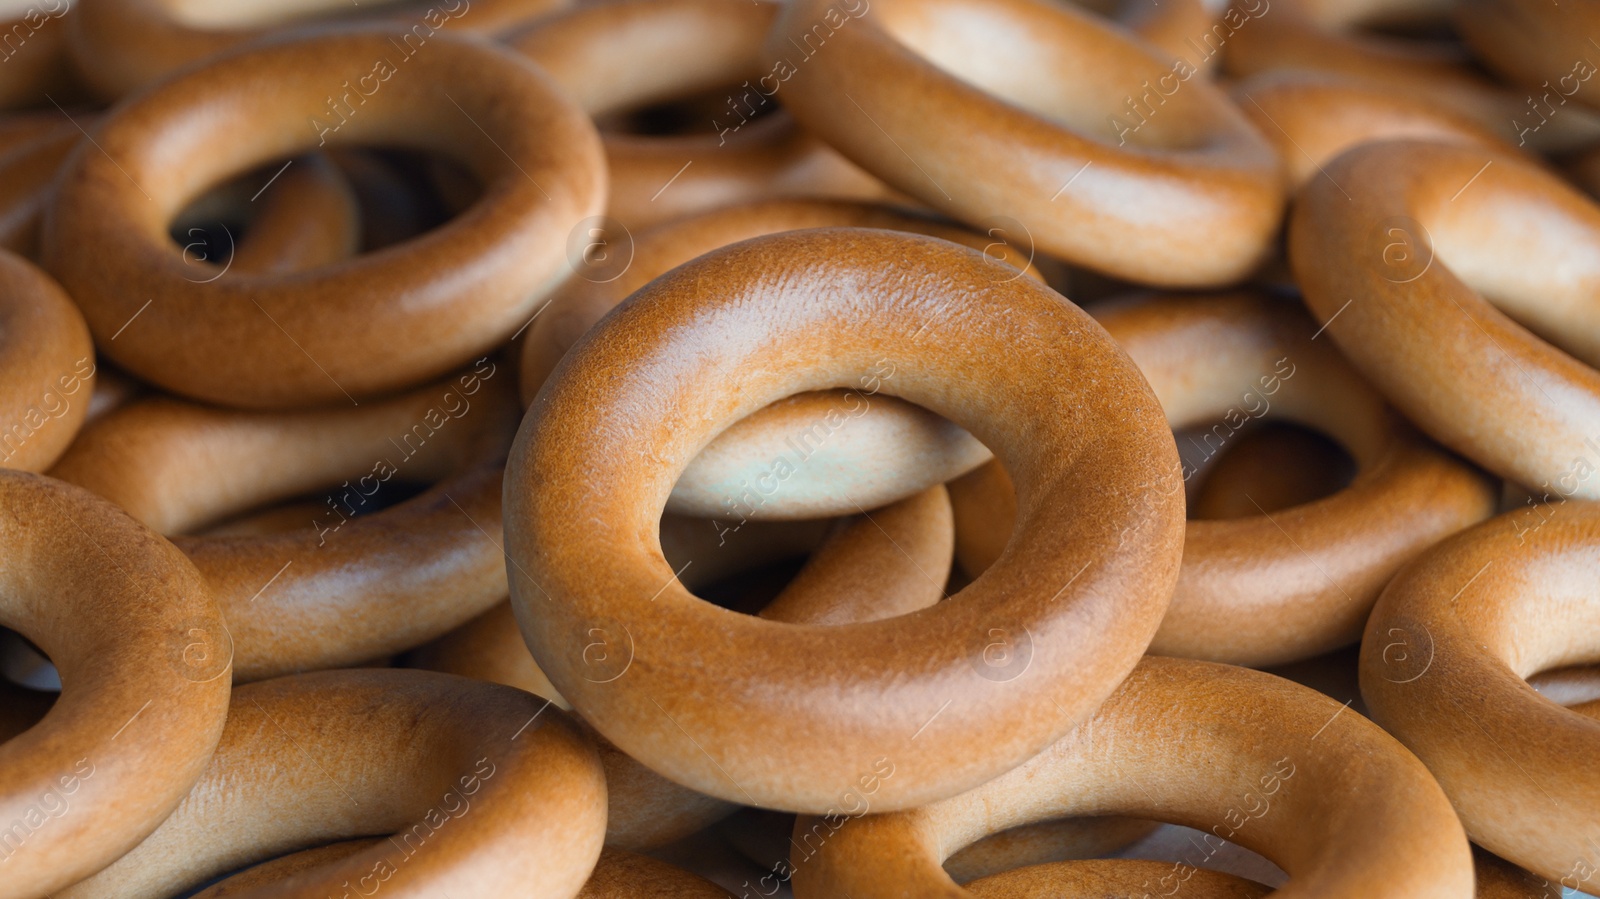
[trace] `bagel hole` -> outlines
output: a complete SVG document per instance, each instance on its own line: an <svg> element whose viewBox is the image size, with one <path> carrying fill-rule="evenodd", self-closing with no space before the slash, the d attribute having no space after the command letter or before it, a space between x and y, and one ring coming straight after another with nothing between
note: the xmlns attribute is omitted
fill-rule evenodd
<svg viewBox="0 0 1600 899"><path fill-rule="evenodd" d="M1289 881L1288 875L1269 859L1236 843L1224 841L1209 833L1181 825L1164 823L1149 835L1109 857L1127 859L1141 859L1185 864L1193 867L1231 874L1277 889ZM1219 818L1218 824L1227 827Z"/></svg>
<svg viewBox="0 0 1600 899"><path fill-rule="evenodd" d="M329 156L350 191L358 210L360 232L357 251L365 253L396 245L444 225L477 202L484 193L483 184L467 166L449 157L400 148L373 147L339 150ZM303 157L290 160L276 160L229 178L189 202L172 221L167 232L185 263L203 270L189 277L202 282L228 270L239 247L250 238L260 215L277 192L285 189L282 176Z"/></svg>
<svg viewBox="0 0 1600 899"><path fill-rule="evenodd" d="M1600 701L1600 665L1572 665L1539 672L1527 678L1529 685L1548 699L1562 706L1571 707Z"/></svg>
<svg viewBox="0 0 1600 899"><path fill-rule="evenodd" d="M1368 712L1359 690L1359 643L1311 658L1260 669L1269 673L1300 684L1348 705L1354 711L1366 716Z"/></svg>
<svg viewBox="0 0 1600 899"><path fill-rule="evenodd" d="M1171 862L1239 876L1276 889L1288 881L1287 875L1271 861L1237 844L1219 841L1198 830L1179 825L1122 818L1101 817L1060 819L1033 823L1001 831L960 850L944 861L945 872L960 885L1003 871L1056 862L1094 858ZM1128 883L1129 895L1142 895L1135 883ZM1105 852L1102 847L1126 844L1114 851Z"/></svg>
<svg viewBox="0 0 1600 899"><path fill-rule="evenodd" d="M665 559L687 589L698 598L730 610L756 615L786 587L835 525L832 519L801 521L749 521L736 524L669 514L662 515L659 537Z"/></svg>
<svg viewBox="0 0 1600 899"><path fill-rule="evenodd" d="M18 689L47 694L59 693L61 686L59 674L46 653L29 639L17 631L0 628L0 679Z"/></svg>
<svg viewBox="0 0 1600 899"><path fill-rule="evenodd" d="M604 133L649 137L713 136L718 133L717 122L742 125L772 117L780 108L777 103L769 102L738 104L738 98L748 95L750 90L741 83L687 94L666 100L604 112L595 118L596 127ZM734 111L737 117L726 123Z"/></svg>
<svg viewBox="0 0 1600 899"><path fill-rule="evenodd" d="M806 564L807 556L797 556L742 571L706 585L696 592L697 597L729 610L756 616L782 592Z"/></svg>
<svg viewBox="0 0 1600 899"><path fill-rule="evenodd" d="M410 238L446 224L478 201L484 194L484 185L468 166L451 157L407 149L378 147L369 149L371 153L391 167L410 188L417 218L414 233L405 235Z"/></svg>
<svg viewBox="0 0 1600 899"><path fill-rule="evenodd" d="M1289 422L1265 420L1247 425L1243 431L1233 432L1226 424L1182 429L1174 433L1186 478L1188 519L1195 520L1220 520L1251 517L1313 502L1343 490L1356 478L1357 462L1341 444L1314 430Z"/></svg>

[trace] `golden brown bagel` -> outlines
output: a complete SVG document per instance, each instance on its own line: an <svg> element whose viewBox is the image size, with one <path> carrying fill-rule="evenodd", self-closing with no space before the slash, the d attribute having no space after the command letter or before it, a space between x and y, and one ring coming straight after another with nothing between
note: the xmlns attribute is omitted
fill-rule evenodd
<svg viewBox="0 0 1600 899"><path fill-rule="evenodd" d="M1146 836L1158 826L1156 822L1128 818L1106 817L1089 817L1052 820L1002 831L973 843L943 861L943 867L957 883L971 886L973 882L1012 870L1063 861L1092 858L1118 851Z"/></svg>
<svg viewBox="0 0 1600 899"><path fill-rule="evenodd" d="M900 503L841 521L793 579L760 613L764 619L802 624L833 625L893 617L931 606L943 598L953 551L952 514L944 486L938 485ZM610 786L607 844L627 849L651 849L687 836L732 813L733 806L665 779L601 738L597 741ZM529 653L509 604L500 605L415 655L414 663L427 668L512 685L569 707ZM588 631L583 658L593 679L621 676L630 665L626 635L601 628ZM734 554L734 548L706 548L689 559L665 558L690 589L710 584L704 572L718 568L714 556ZM663 521L663 544L677 528L704 526L704 522ZM749 563L760 563L771 543L752 552L740 553Z"/></svg>
<svg viewBox="0 0 1600 899"><path fill-rule="evenodd" d="M641 899L645 897L659 897L663 899L732 899L731 894L709 881L667 863L648 857L609 848L603 852L590 878L578 895L579 899Z"/></svg>
<svg viewBox="0 0 1600 899"><path fill-rule="evenodd" d="M338 861L238 894L253 897L317 897L383 891L386 896L437 895L441 887L468 896L533 895L575 897L602 849L606 787L593 748L558 709L520 691L425 671L325 671L264 682L236 690L223 738L203 776L177 810L144 843L106 869L56 896L60 899L167 897L203 884L212 877L311 844L388 833L390 838Z"/></svg>
<svg viewBox="0 0 1600 899"><path fill-rule="evenodd" d="M1372 82L1315 72L1276 70L1248 78L1233 86L1230 92L1243 112L1276 149L1285 166L1292 190L1319 175L1322 165L1354 145L1375 140L1410 138L1443 141L1507 150L1510 146L1504 137L1459 112L1413 94L1401 93Z"/></svg>
<svg viewBox="0 0 1600 899"><path fill-rule="evenodd" d="M33 471L45 470L62 455L83 424L95 386L95 354L85 322L72 301L49 275L13 254L0 250L0 383L6 386L0 397L0 467Z"/></svg>
<svg viewBox="0 0 1600 899"><path fill-rule="evenodd" d="M1435 109L1466 116L1511 143L1544 151L1569 151L1600 139L1600 118L1578 105L1567 103L1563 92L1530 92L1506 87L1484 76L1458 43L1363 33L1365 26L1411 26L1437 24L1448 18L1453 3L1431 0L1250 0L1239 5L1258 12L1227 36L1223 49L1226 73L1241 78L1272 71L1289 70L1318 72L1368 83L1380 91L1412 98ZM1509 34L1498 30L1490 40L1504 42Z"/></svg>
<svg viewBox="0 0 1600 899"><path fill-rule="evenodd" d="M174 540L205 574L226 613L237 645L236 676L247 681L309 668L355 664L420 644L457 626L505 596L506 584L500 541L500 482L504 453L517 415L509 377L485 360L479 367L399 397L353 409L287 413L258 413L221 410L163 397L137 400L90 425L51 473L108 497L157 531L178 536L238 512L335 486L317 516L307 516L289 533L235 537L175 536ZM359 514L389 500L403 482L435 484L423 494L369 516Z"/></svg>
<svg viewBox="0 0 1600 899"><path fill-rule="evenodd" d="M387 31L345 30L238 51L164 83L116 108L96 134L98 147L83 147L71 158L44 228L43 256L80 306L107 353L135 375L186 395L237 406L282 407L354 401L440 376L501 342L524 325L563 264L562 243L571 225L602 207L605 177L598 139L586 116L524 59L491 45L438 35L409 57L399 52ZM468 164L487 186L484 198L464 214L412 242L309 272L198 278L172 245L165 227L188 201L229 175L319 144L377 142L453 156ZM261 78L270 78L274 91L262 97Z"/></svg>
<svg viewBox="0 0 1600 899"><path fill-rule="evenodd" d="M1600 507L1588 502L1568 502L1537 530L1519 530L1515 514L1500 516L1444 542L1413 562L1392 581L1374 610L1362 646L1361 689L1374 718L1418 754L1450 797L1474 843L1553 882L1570 881L1582 866L1595 871L1594 842L1600 833L1590 811L1600 799L1600 790L1589 776L1594 745L1600 741L1600 721L1541 697L1522 679L1539 670L1600 660L1591 636L1598 619L1593 587L1600 565Z"/></svg>
<svg viewBox="0 0 1600 899"><path fill-rule="evenodd" d="M786 195L830 196L875 199L887 195L886 187L797 126L767 90L765 83L777 84L761 46L783 5L767 0L733 3L722 0L612 0L583 6L541 20L509 39L510 45L540 65L595 118L706 92L725 90L726 102L716 104L684 134L651 135L609 131L603 134L610 180L608 214L632 230L724 205Z"/></svg>
<svg viewBox="0 0 1600 899"><path fill-rule="evenodd" d="M1300 310L1291 305L1249 294L1148 297L1097 309L1097 319L1141 368L1175 429L1220 421L1195 442L1195 449L1213 456L1244 434L1255 419L1288 420L1336 437L1357 461L1358 476L1346 489L1306 505L1270 514L1261 508L1248 518L1188 521L1178 586L1151 652L1261 667L1307 658L1358 641L1368 612L1389 579L1404 563L1437 541L1493 514L1496 489L1482 474L1438 450L1408 427L1354 371ZM958 516L975 519L957 533L961 564L974 577L999 558L1013 524L1009 484L1002 471L960 482L951 489Z"/></svg>
<svg viewBox="0 0 1600 899"><path fill-rule="evenodd" d="M1171 893L1190 899L1259 899L1273 892L1267 887L1229 874L1192 867L1182 863L1098 859L1047 863L995 874L965 885L966 894L983 899L1052 899L1059 896L1093 896L1097 899L1139 899L1168 893L1164 887L1171 886Z"/></svg>
<svg viewBox="0 0 1600 899"><path fill-rule="evenodd" d="M866 816L801 817L795 829L794 882L796 899L848 895L856 899L909 895L955 899L973 894L955 885L939 865L943 857L988 833L1025 823L1069 815L1122 814L1183 824L1205 832L1193 860L1208 858L1225 839L1259 852L1290 874L1281 896L1399 896L1461 899L1471 894L1473 880L1469 846L1445 796L1420 762L1380 728L1320 693L1263 673L1197 661L1148 657L1090 720L1021 766L964 794L914 810Z"/></svg>
<svg viewBox="0 0 1600 899"><path fill-rule="evenodd" d="M767 52L789 67L781 98L798 121L881 180L979 228L1009 217L1044 250L1070 263L1133 281L1169 286L1215 286L1239 280L1265 259L1274 238L1284 201L1277 156L1222 92L1198 76L1195 69L1066 4L1015 0L801 0L790 5L767 42Z"/></svg>
<svg viewBox="0 0 1600 899"><path fill-rule="evenodd" d="M885 394L881 388L894 374L886 365L846 390L821 391L788 397L734 424L705 448L679 479L667 506L672 512L717 520L725 529L771 518L811 518L856 513L893 502L968 471L990 457L988 450L966 432L935 415ZM529 404L568 348L627 296L673 268L720 247L765 234L816 227L868 227L927 234L981 249L992 259L993 277L997 282L1019 277L1019 268L1037 277L1024 248L1013 247L1005 234L977 235L964 229L887 207L839 201L775 200L716 210L649 230L611 250L618 255L562 285L528 331L522 351L522 396ZM762 480L779 457L801 462L779 491L765 491Z"/></svg>
<svg viewBox="0 0 1600 899"><path fill-rule="evenodd" d="M0 591L0 626L17 630L48 655L62 675L63 692L41 722L0 745L0 818L7 826L0 844L5 895L29 899L53 893L113 862L154 830L195 784L222 732L229 705L231 647L223 620L199 573L178 550L116 508L82 490L38 475L0 470L0 545L5 547L4 587Z"/></svg>
<svg viewBox="0 0 1600 899"><path fill-rule="evenodd" d="M659 860L608 847L602 851L593 871L577 895L577 899L642 899L647 896L665 899L729 899L728 892L702 878ZM292 875L320 868L381 843L377 840L349 840L299 852L252 867L194 895L191 899L230 899L247 895L258 887L280 884Z"/></svg>
<svg viewBox="0 0 1600 899"><path fill-rule="evenodd" d="M343 7L335 0L292 0L288 2L202 3L191 0L103 0L85 5L70 22L68 47L80 74L96 93L113 100L172 73L266 35L317 30L331 24L353 21L382 22L392 27L397 37L418 50L443 35L497 33L567 5L567 0L434 0L428 4L378 4L375 13L368 8Z"/></svg>
<svg viewBox="0 0 1600 899"><path fill-rule="evenodd" d="M1289 258L1309 308L1358 370L1426 433L1493 472L1532 489L1565 497L1599 498L1600 376L1600 334L1588 313L1600 278L1600 208L1554 175L1512 155L1445 144L1397 141L1359 146L1326 165L1328 177L1311 180L1292 212L1289 233Z"/></svg>
<svg viewBox="0 0 1600 899"><path fill-rule="evenodd" d="M1182 498L1138 486L1177 484L1177 457L1158 405L1135 368L1086 313L1026 277L995 284L992 263L974 250L931 238L864 229L825 229L756 238L698 258L636 292L567 355L526 416L507 469L505 500L512 601L534 657L572 706L618 747L674 781L731 801L804 811L825 811L872 780L874 809L912 807L975 785L1023 761L1086 716L1138 659L1166 608L1181 551ZM661 556L654 532L671 486L694 455L723 427L789 393L840 386L885 359L898 367L883 389L966 426L1017 473L1022 499L1017 534L999 564L955 600L891 620L824 628L767 621L722 610L690 596ZM637 675L598 683L582 659L585 633L599 626L630 636ZM581 510L583 531L553 526ZM873 771L893 763L893 778Z"/></svg>

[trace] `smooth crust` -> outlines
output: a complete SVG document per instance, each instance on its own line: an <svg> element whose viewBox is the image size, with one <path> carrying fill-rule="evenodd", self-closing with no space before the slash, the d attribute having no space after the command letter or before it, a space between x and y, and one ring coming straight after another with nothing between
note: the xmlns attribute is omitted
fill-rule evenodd
<svg viewBox="0 0 1600 899"><path fill-rule="evenodd" d="M382 887L385 895L419 897L447 889L474 896L533 894L567 899L576 895L600 854L605 818L605 782L593 747L560 711L521 691L428 672L397 670L325 671L262 682L238 689L221 743L195 788L152 836L110 867L56 896L66 899L155 899L181 893L226 872L315 843L388 833L392 836L334 862L235 894L244 897L325 897L358 884L368 894Z"/></svg>
<svg viewBox="0 0 1600 899"><path fill-rule="evenodd" d="M1098 320L1142 369L1175 430L1221 421L1197 437L1195 449L1212 455L1230 448L1253 420L1270 418L1302 424L1337 438L1357 461L1358 477L1345 489L1304 506L1228 520L1194 520L1187 522L1183 565L1172 603L1150 648L1153 653L1263 667L1308 658L1358 641L1367 615L1385 584L1402 565L1437 541L1492 515L1498 493L1488 478L1431 445L1394 414L1327 341L1317 339L1315 324L1293 306L1253 294L1226 295L1146 297L1096 310ZM1012 529L1011 484L1002 470L966 478L951 487L959 518L971 518L958 529L958 550L967 573L977 576L998 558Z"/></svg>
<svg viewBox="0 0 1600 899"><path fill-rule="evenodd" d="M564 273L567 231L603 206L605 173L597 134L585 115L534 67L510 51L441 34L407 57L393 31L344 30L261 45L215 59L120 105L97 132L98 147L78 147L44 226L43 258L78 303L106 353L134 374L177 393L228 405L262 408L352 402L438 377L504 341L528 321L552 282ZM387 143L451 156L469 165L485 186L484 198L459 217L405 244L299 274L213 273L188 263L164 230L184 204L228 175L320 144Z"/></svg>
<svg viewBox="0 0 1600 899"><path fill-rule="evenodd" d="M1321 173L1322 165L1357 144L1378 140L1421 139L1465 144L1508 150L1512 145L1505 136L1448 107L1413 94L1397 92L1373 82L1314 71L1272 70L1240 81L1229 90L1242 111L1275 148L1283 162L1292 189L1296 190Z"/></svg>
<svg viewBox="0 0 1600 899"><path fill-rule="evenodd" d="M1595 442L1600 427L1600 331L1593 326L1592 301L1600 286L1600 207L1542 168L1507 153L1436 143L1395 141L1359 146L1326 165L1328 177L1311 180L1294 208L1289 225L1289 258L1310 310L1357 369L1424 431L1486 469L1551 497L1600 498L1600 479L1591 476L1600 458Z"/></svg>
<svg viewBox="0 0 1600 899"><path fill-rule="evenodd" d="M174 540L203 572L226 612L237 645L236 676L247 681L311 668L355 664L418 645L462 624L506 595L504 560L499 547L501 472L516 413L509 372L494 378L493 362L399 397L349 410L267 413L223 410L158 396L126 404L90 425L51 474L104 495ZM303 516L287 531L226 536L180 536L244 511L330 487L335 496ZM405 482L433 484L421 495L369 515L357 515L384 501Z"/></svg>
<svg viewBox="0 0 1600 899"><path fill-rule="evenodd" d="M843 389L804 393L782 399L732 425L706 446L675 483L667 508L677 514L716 519L731 527L746 521L817 518L853 514L894 502L963 474L992 457L985 446L947 420L886 394L881 388L894 372L888 364ZM1024 250L999 239L892 207L841 201L775 200L724 208L648 230L614 248L620 268L581 273L561 286L523 339L521 379L523 401L529 404L568 349L630 294L679 265L724 246L765 234L819 227L870 227L934 236L985 251L996 282L1037 274ZM801 459L806 463L783 481L781 490L771 489L774 459Z"/></svg>
<svg viewBox="0 0 1600 899"><path fill-rule="evenodd" d="M983 230L1008 220L1020 225L1040 248L1070 263L1138 282L1164 286L1218 286L1239 280L1266 259L1279 224L1284 198L1277 155L1228 99L1194 70L1069 4L1043 4L1019 0L876 0L870 3L805 0L790 5L767 42L768 53L789 61L791 77L783 83L782 99L796 119L848 157L895 188Z"/></svg>
<svg viewBox="0 0 1600 899"><path fill-rule="evenodd" d="M629 229L638 229L721 206L782 196L819 196L878 199L890 193L888 188L802 129L777 105L781 98L761 48L783 5L769 0L735 3L718 0L615 0L583 6L539 21L508 39L509 45L541 66L594 117L723 89L727 91L727 104L713 106L688 134L655 136L602 132L611 184L607 214Z"/></svg>
<svg viewBox="0 0 1600 899"><path fill-rule="evenodd" d="M952 512L944 486L938 485L895 505L840 520L787 586L759 614L765 619L804 624L833 625L890 618L932 606L943 598L953 552ZM601 738L597 741L610 784L607 845L636 850L655 848L697 832L734 812L734 805L669 781ZM569 707L534 660L507 602L412 655L417 666L515 686ZM733 563L747 569L797 553L790 527L776 533L727 533L730 545L700 546L691 556L668 555L669 562L691 589L718 580L706 575ZM590 631L585 651L588 661L626 650L622 640L602 629ZM669 518L662 523L662 543L686 543L675 535L684 530L710 531L714 522Z"/></svg>
<svg viewBox="0 0 1600 899"><path fill-rule="evenodd" d="M217 4L187 0L106 0L82 5L70 20L68 48L79 73L93 90L106 99L117 99L183 68L266 36L313 32L350 21L385 22L420 46L441 33L490 34L511 29L523 22L565 7L569 0L441 0L397 10L379 7L355 11L332 0L303 0Z"/></svg>
<svg viewBox="0 0 1600 899"><path fill-rule="evenodd" d="M18 631L48 655L61 674L64 690L41 722L0 745L0 816L10 827L2 854L7 894L32 898L54 893L116 860L156 829L198 780L223 730L229 707L231 640L202 577L176 548L117 508L83 490L38 475L0 470L0 545L7 547L0 601L0 625Z"/></svg>
<svg viewBox="0 0 1600 899"><path fill-rule="evenodd" d="M84 423L95 387L95 350L83 317L73 302L52 278L22 258L0 249L0 386L0 467L43 472L64 453Z"/></svg>
<svg viewBox="0 0 1600 899"><path fill-rule="evenodd" d="M1383 730L1324 695L1265 673L1195 661L1148 657L1088 722L1019 767L971 791L921 808L886 815L802 817L795 826L794 884L796 899L847 896L859 899L910 895L954 899L975 895L957 886L939 865L942 857L996 830L1068 815L1118 814L1164 820L1203 830L1207 848L1228 839L1260 853L1287 871L1290 881L1274 895L1286 897L1387 895L1455 899L1472 894L1473 874L1469 844L1447 798L1420 762ZM1166 864L1170 884L1193 865ZM1151 892L1171 892L1164 884Z"/></svg>
<svg viewBox="0 0 1600 899"><path fill-rule="evenodd" d="M1024 277L996 285L983 254L936 239L872 230L826 229L757 238L701 257L639 291L568 354L525 418L507 470L505 503L513 605L534 657L573 706L622 749L672 779L727 800L821 812L831 807L893 749L894 777L882 778L873 806L890 811L951 795L1018 765L1086 716L1137 661L1165 610L1181 555L1182 499L1138 486L1176 481L1177 457L1159 407L1137 370L1090 317L1050 290ZM692 457L721 429L784 394L847 384L886 358L898 367L883 389L966 426L1017 473L1022 498L1017 535L1001 562L955 600L893 620L824 628L766 621L710 607L678 584L655 542L655 527L672 484ZM583 635L598 625L627 634L635 676L597 673L582 656ZM589 563L597 551L612 561L603 571ZM584 529L564 526L582 510Z"/></svg>
<svg viewBox="0 0 1600 899"><path fill-rule="evenodd" d="M1542 94L1508 87L1488 77L1458 42L1424 38L1401 38L1379 33L1366 26L1446 24L1452 7L1485 6L1481 3L1448 4L1427 0L1248 0L1239 7L1248 14L1225 16L1221 36L1225 73L1239 79L1274 71L1315 72L1364 83L1391 95L1423 103L1439 112L1464 116L1511 143L1547 152L1562 152L1591 144L1600 137L1600 118L1582 108L1555 101L1563 107L1558 115L1544 116L1529 102ZM1493 29L1484 44L1504 45L1512 38L1509 28ZM1552 53L1548 62L1569 66L1580 56ZM1471 40L1466 16L1457 14L1464 36ZM1573 39L1589 32L1573 31ZM1531 9L1535 4L1515 4Z"/></svg>
<svg viewBox="0 0 1600 899"><path fill-rule="evenodd" d="M1600 799L1588 762L1600 740L1600 721L1541 696L1522 679L1542 669L1596 661L1594 582L1600 571L1600 509L1590 503L1570 502L1553 506L1537 528L1524 527L1518 511L1502 515L1437 546L1405 569L1385 591L1368 624L1361 659L1361 689L1374 718L1419 755L1451 798L1475 844L1554 883L1593 869L1595 824L1588 812Z"/></svg>

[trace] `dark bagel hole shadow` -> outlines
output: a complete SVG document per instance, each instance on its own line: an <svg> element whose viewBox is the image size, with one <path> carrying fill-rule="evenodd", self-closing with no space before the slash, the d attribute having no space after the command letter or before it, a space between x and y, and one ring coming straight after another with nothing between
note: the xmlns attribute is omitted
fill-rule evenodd
<svg viewBox="0 0 1600 899"><path fill-rule="evenodd" d="M481 199L486 188L470 168L450 157L408 149L388 147L331 148L328 155L348 182L359 209L359 253L366 254L394 246L449 223ZM217 274L227 270L237 246L248 238L264 201L278 188L287 164L302 160L300 156L268 162L213 185L186 204L169 225L168 233L176 249L190 265L210 266Z"/></svg>
<svg viewBox="0 0 1600 899"><path fill-rule="evenodd" d="M595 117L595 125L602 133L644 137L709 137L718 135L717 121L727 125L752 123L769 118L781 109L780 104L761 94L754 94L742 84L737 83L605 112ZM762 97L762 103L742 105L741 100L748 95Z"/></svg>

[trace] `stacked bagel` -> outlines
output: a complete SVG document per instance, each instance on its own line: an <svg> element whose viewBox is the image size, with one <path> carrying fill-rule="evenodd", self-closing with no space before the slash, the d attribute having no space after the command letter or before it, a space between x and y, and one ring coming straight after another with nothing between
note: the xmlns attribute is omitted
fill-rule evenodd
<svg viewBox="0 0 1600 899"><path fill-rule="evenodd" d="M1069 3L1064 0L446 0L369 5L49 0L5 12L0 78L0 897L490 896L611 897L1520 897L1600 894L1600 674L1600 377L1600 191L1600 0L1266 0Z"/></svg>

